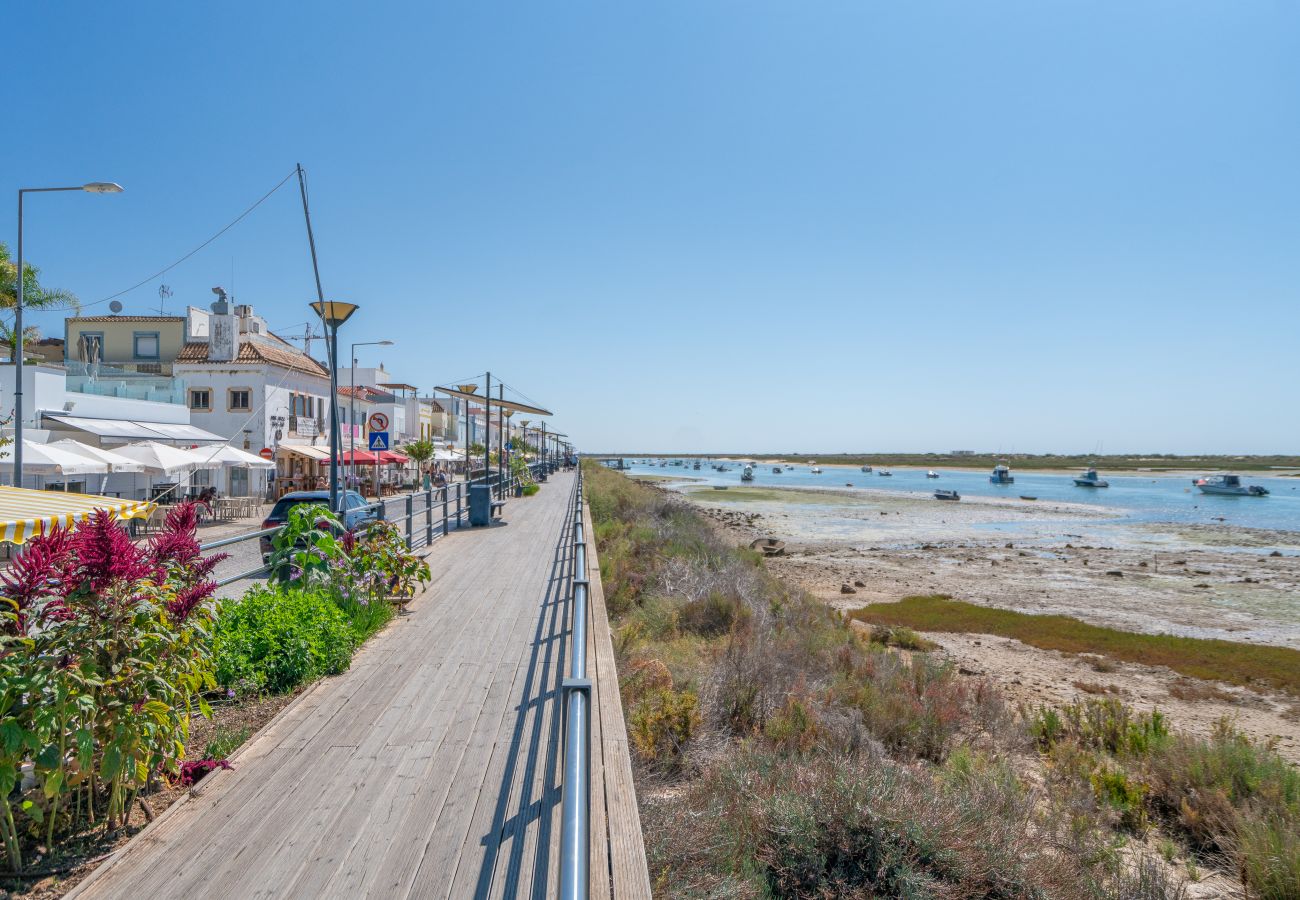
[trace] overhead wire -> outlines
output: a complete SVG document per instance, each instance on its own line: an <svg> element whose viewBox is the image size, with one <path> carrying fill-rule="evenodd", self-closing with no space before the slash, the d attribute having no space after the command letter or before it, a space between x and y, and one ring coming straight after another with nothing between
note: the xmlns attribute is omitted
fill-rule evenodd
<svg viewBox="0 0 1300 900"><path fill-rule="evenodd" d="M108 302L142 287L160 277L189 259L215 241L245 218L296 175L296 168L238 216L202 243L169 265L129 287L96 301L83 304L83 308L96 306Z"/></svg>

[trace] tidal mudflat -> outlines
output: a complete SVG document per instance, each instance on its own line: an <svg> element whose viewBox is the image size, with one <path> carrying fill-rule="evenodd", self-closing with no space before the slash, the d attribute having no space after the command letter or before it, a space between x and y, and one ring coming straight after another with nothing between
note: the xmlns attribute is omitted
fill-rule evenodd
<svg viewBox="0 0 1300 900"><path fill-rule="evenodd" d="M1300 648L1300 533L1228 526L1120 522L1118 514L1092 505L985 497L947 504L916 493L731 487L726 492L681 484L683 494L702 507L740 543L766 536L787 540L787 555L768 560L771 570L843 610L914 595L943 594L974 603L1028 613L1069 615L1090 623L1128 631L1171 634ZM1088 661L995 636L938 635L933 637L963 666L986 672L1011 686L1013 695L1027 702L1061 702L1110 685L1141 705L1157 706L1206 731L1222 715L1237 719L1250 733L1277 739L1284 755L1300 761L1300 702L1294 697L1226 688L1221 692L1191 690L1173 672L1125 663L1099 677Z"/></svg>

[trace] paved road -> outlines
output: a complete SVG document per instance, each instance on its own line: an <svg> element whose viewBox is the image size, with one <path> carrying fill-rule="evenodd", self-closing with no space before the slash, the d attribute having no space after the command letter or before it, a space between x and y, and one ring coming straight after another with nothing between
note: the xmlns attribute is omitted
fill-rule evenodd
<svg viewBox="0 0 1300 900"><path fill-rule="evenodd" d="M253 539L227 546L211 552L225 553L230 556L216 567L214 577L219 580L261 567L260 540ZM206 543L232 536L259 531L260 519L255 519L206 527L200 530L199 541ZM427 532L425 510L426 496L422 493L411 496L416 515L412 532L415 547L422 547L426 544ZM401 520L401 527L405 529L406 495L384 498L385 518L391 521ZM238 598L252 585L265 579L259 577L233 582L218 589L217 596L225 599ZM442 518L442 504L435 496L433 523L435 541L441 536ZM450 529L456 530L454 492L449 503ZM269 505L264 511L269 512Z"/></svg>

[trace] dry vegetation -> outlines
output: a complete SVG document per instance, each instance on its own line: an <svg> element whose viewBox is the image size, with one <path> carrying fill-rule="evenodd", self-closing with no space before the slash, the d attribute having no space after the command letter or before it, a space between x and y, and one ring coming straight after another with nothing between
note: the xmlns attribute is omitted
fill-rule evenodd
<svg viewBox="0 0 1300 900"><path fill-rule="evenodd" d="M1183 898L1189 871L1220 868L1243 877L1258 897L1296 897L1300 779L1293 768L1225 726L1210 742L1172 735L1160 715L1140 716L1110 694L1065 709L1011 710L994 683L958 673L904 626L866 632L766 573L758 556L729 547L682 501L589 464L588 485L606 594L618 649L624 705L637 768L638 792L656 896L686 897Z"/></svg>

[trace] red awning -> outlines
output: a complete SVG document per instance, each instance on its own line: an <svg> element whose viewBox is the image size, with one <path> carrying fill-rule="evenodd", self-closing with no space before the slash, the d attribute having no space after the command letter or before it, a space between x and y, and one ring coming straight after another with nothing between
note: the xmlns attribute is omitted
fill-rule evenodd
<svg viewBox="0 0 1300 900"><path fill-rule="evenodd" d="M379 451L379 459L381 464L405 464L409 462L409 457L392 451Z"/></svg>
<svg viewBox="0 0 1300 900"><path fill-rule="evenodd" d="M340 458L343 463L350 464L356 464L373 465L383 460L377 460L375 454L364 450L355 450L342 453Z"/></svg>

